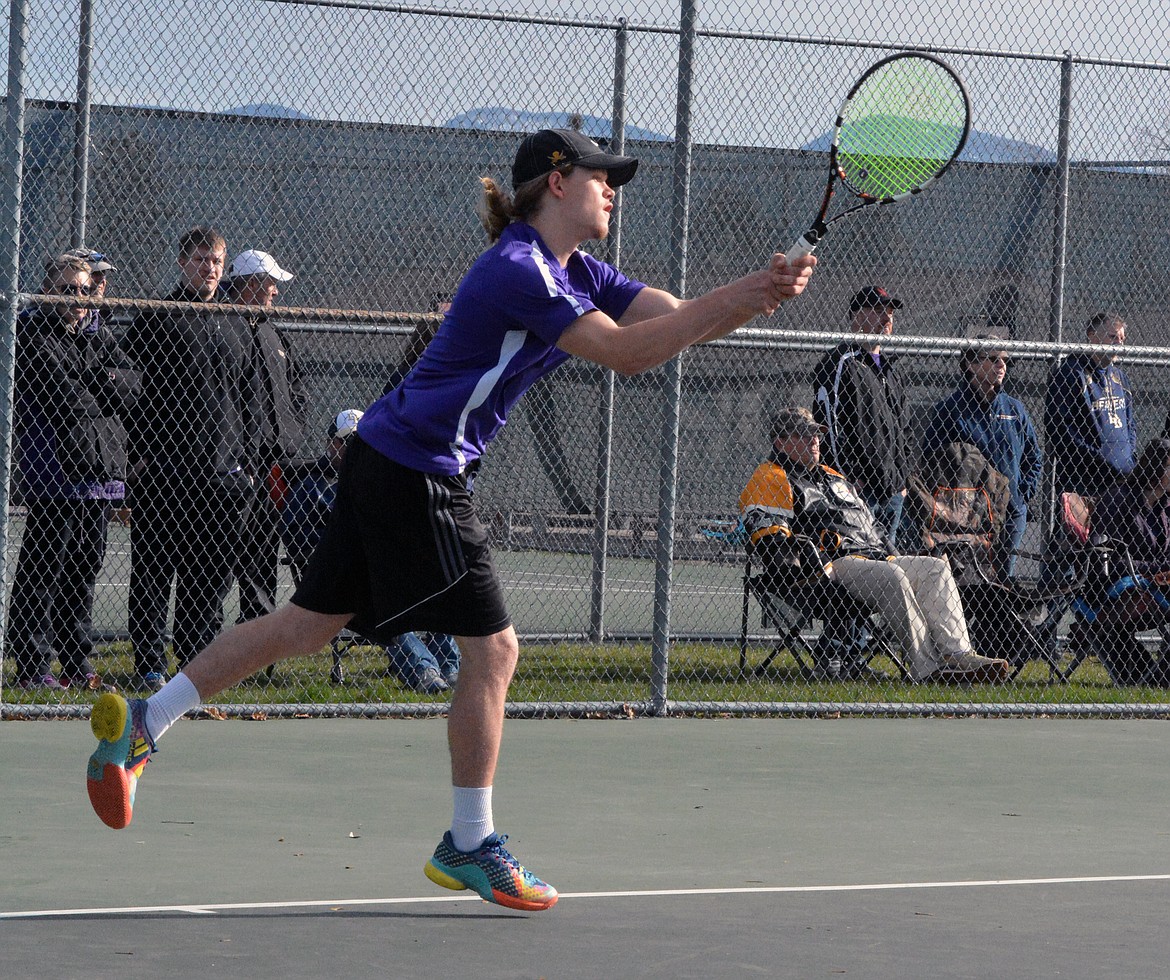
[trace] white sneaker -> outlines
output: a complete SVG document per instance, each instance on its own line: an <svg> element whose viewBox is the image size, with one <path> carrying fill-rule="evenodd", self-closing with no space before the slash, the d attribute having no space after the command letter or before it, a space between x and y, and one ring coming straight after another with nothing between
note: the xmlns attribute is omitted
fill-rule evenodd
<svg viewBox="0 0 1170 980"><path fill-rule="evenodd" d="M938 670L927 678L936 682L961 684L984 683L1003 683L1010 679L1011 667L1007 660L989 658L973 653L944 656Z"/></svg>

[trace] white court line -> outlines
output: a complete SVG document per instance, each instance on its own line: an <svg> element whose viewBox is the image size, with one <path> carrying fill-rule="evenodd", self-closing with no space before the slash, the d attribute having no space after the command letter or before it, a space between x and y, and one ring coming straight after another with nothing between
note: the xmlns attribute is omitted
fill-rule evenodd
<svg viewBox="0 0 1170 980"><path fill-rule="evenodd" d="M560 899L656 897L812 893L987 887L1009 887L1063 884L1093 884L1127 882L1170 881L1170 874L973 880L860 884L637 890L561 893ZM222 911L282 909L447 903L479 900L478 894L467 894L393 898L185 905L170 905L143 907L83 908L0 912L0 920L83 915L121 915L139 913L183 912L195 915L209 915Z"/></svg>

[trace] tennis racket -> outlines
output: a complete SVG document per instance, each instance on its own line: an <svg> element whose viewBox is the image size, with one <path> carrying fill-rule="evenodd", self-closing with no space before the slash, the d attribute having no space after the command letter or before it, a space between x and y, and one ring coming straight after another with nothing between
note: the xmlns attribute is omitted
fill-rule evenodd
<svg viewBox="0 0 1170 980"><path fill-rule="evenodd" d="M852 86L839 110L830 152L829 176L819 213L803 236L785 253L788 261L812 253L831 226L843 218L869 206L893 203L922 191L944 173L965 145L970 129L970 102L964 83L950 66L932 55L903 52L884 59L871 66ZM844 186L861 201L825 221L837 182Z"/></svg>

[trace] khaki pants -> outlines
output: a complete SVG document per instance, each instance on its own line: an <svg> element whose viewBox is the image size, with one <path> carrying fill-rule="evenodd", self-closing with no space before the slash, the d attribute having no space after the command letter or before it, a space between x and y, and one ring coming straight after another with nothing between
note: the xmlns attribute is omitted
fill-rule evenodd
<svg viewBox="0 0 1170 980"><path fill-rule="evenodd" d="M896 556L889 560L848 557L834 561L828 576L849 594L875 608L907 655L911 676L917 681L924 680L942 666L942 657L973 652L957 586L948 560L929 556Z"/></svg>

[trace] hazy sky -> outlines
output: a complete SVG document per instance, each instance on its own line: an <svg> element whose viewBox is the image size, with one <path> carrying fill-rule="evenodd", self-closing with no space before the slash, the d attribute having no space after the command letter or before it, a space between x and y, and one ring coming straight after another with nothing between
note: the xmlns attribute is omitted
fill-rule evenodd
<svg viewBox="0 0 1170 980"><path fill-rule="evenodd" d="M219 111L254 103L280 103L315 117L430 125L482 105L610 114L613 33L281 4L264 0L96 0L94 99L101 103L172 106L183 109ZM869 0L865 3L700 4L699 25L712 29L1058 55L1067 49L1081 56L1170 64L1170 6L1145 2L970 3ZM712 39L699 45L693 135L698 141L798 146L829 128L833 109L852 77L880 55L872 50ZM1075 77L1074 156L1119 159L1142 153L1142 130L1162 127L1170 110L1170 72L1083 67ZM1056 64L950 55L972 90L976 127L1047 147L1055 143L1058 77ZM29 97L71 100L75 93L77 0L32 0ZM628 121L662 133L675 131L675 38L668 35L634 33L630 45ZM460 6L611 23L622 15L635 25L668 25L677 22L679 5L640 0L622 5L596 0L535 5L528 0Z"/></svg>

